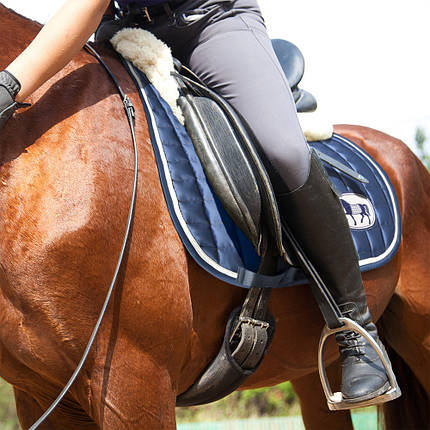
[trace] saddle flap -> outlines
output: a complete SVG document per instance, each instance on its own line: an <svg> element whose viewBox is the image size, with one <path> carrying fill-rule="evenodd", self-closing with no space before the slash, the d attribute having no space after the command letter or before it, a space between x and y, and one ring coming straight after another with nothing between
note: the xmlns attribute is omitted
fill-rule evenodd
<svg viewBox="0 0 430 430"><path fill-rule="evenodd" d="M241 229L244 224L240 217L242 213L249 212L258 233L258 239L248 237L258 254L267 253L269 249L264 249L266 244L270 244L271 252L277 253L288 262L292 261L283 244L279 211L269 177L256 149L257 143L248 130L246 126L233 109L224 99L202 84L182 75L176 73L182 96L178 101L184 111L185 123L194 145L207 148L207 144L203 147L199 141L203 132L217 148L217 152L223 157L221 163L223 167L217 171L223 173L224 166L228 172L227 182L232 193L238 191L242 193L239 200L236 195L234 200L243 202L248 209L244 211L237 211L232 215L226 206L226 210L234 221L245 234L250 230ZM222 181L214 175L208 179L212 186ZM223 203L229 205L228 201L224 202L224 193L220 189L221 193L217 195ZM214 168L203 167L208 171ZM203 164L205 159L199 156ZM272 236L269 241L266 235ZM197 121L198 125L193 124Z"/></svg>
<svg viewBox="0 0 430 430"><path fill-rule="evenodd" d="M238 140L238 136L216 102L206 97L188 97L180 96L179 103L183 112L187 129L193 141L197 155L201 161L206 175L211 186L230 216L252 243L255 249L259 250L260 238L260 227L262 210L258 182Z"/></svg>

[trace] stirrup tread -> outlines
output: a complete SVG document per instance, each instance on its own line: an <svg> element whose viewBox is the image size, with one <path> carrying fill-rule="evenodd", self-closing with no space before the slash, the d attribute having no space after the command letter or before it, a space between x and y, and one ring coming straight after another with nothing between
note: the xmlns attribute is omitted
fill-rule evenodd
<svg viewBox="0 0 430 430"><path fill-rule="evenodd" d="M318 367L323 390L327 400L327 405L330 410L341 410L364 407L379 404L393 400L401 395L401 391L398 385L390 363L388 358L377 343L365 329L349 318L344 317L339 319L343 326L332 329L325 326L320 338L318 356ZM325 343L329 336L345 330L351 330L358 333L366 339L379 357L388 377L388 386L385 391L385 384L377 393L382 392L382 393L368 399L369 395L364 396L358 399L348 399L343 396L341 392L333 393L329 384L324 364L324 358L323 356Z"/></svg>
<svg viewBox="0 0 430 430"><path fill-rule="evenodd" d="M396 387L390 389L382 394L367 400L360 400L360 401L345 399L340 392L334 393L332 397L327 400L328 408L333 411L342 410L346 410L371 406L381 404L395 399L400 397L401 393L400 389L396 383Z"/></svg>

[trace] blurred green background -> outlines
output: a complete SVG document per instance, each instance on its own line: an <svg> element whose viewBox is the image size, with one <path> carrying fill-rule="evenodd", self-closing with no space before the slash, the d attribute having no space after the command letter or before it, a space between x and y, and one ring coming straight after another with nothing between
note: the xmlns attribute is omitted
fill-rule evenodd
<svg viewBox="0 0 430 430"><path fill-rule="evenodd" d="M300 408L297 399L290 383L287 382L274 387L258 389L232 393L231 395L217 402L207 405L188 408L177 408L177 419L178 423L185 422L198 422L219 421L225 419L240 419L260 417L270 417L291 415L300 415ZM0 378L0 430L19 430L20 428L16 415L12 387Z"/></svg>
<svg viewBox="0 0 430 430"><path fill-rule="evenodd" d="M20 429L16 416L15 408L15 404L13 396L13 392L11 386L1 379L0 380L0 430L11 430Z"/></svg>

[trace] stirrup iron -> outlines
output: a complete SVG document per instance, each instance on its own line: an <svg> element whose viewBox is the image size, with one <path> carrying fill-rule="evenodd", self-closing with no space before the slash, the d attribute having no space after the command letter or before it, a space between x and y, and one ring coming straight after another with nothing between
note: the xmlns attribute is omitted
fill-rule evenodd
<svg viewBox="0 0 430 430"><path fill-rule="evenodd" d="M401 395L401 391L398 385L393 371L390 362L377 343L366 330L350 318L343 317L338 320L344 324L340 327L331 329L326 325L323 330L319 341L318 360L318 366L321 383L327 400L328 408L333 411L364 407L383 403L397 398ZM337 392L333 393L329 383L324 364L324 346L329 336L345 330L350 330L360 334L368 341L379 357L384 367L387 374L390 387L386 392L371 399L360 401L355 401L352 399L344 399L341 392Z"/></svg>

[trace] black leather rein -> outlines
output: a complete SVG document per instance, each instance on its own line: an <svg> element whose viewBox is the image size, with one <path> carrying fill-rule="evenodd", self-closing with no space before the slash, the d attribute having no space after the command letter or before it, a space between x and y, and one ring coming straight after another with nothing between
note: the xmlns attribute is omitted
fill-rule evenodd
<svg viewBox="0 0 430 430"><path fill-rule="evenodd" d="M125 232L120 253L111 283L106 295L105 300L94 328L81 359L69 380L61 392L55 400L37 421L31 426L29 430L33 430L39 427L58 405L64 397L71 386L76 379L88 356L104 316L117 280L118 275L123 262L130 233L133 220L134 210L136 200L138 177L138 156L135 132L135 114L134 107L129 98L124 92L112 72L104 61L96 51L89 44L85 44L85 49L96 58L105 69L109 75L117 89L121 97L130 127L134 153L134 180Z"/></svg>

